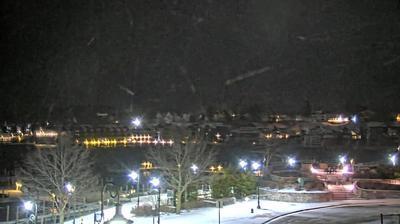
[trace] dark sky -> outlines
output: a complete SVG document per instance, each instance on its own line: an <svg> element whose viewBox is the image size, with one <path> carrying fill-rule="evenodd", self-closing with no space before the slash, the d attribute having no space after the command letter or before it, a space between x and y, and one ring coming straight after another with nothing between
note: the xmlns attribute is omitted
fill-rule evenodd
<svg viewBox="0 0 400 224"><path fill-rule="evenodd" d="M121 0L58 0L46 1L2 0L1 5L1 37L0 120L41 118L59 111L70 111L74 108L89 108L95 106L107 106L119 109L127 108L132 101L138 111L194 111L211 106L240 110L258 104L266 111L300 112L308 99L313 108L334 111L346 110L351 111L363 106L376 110L396 112L400 110L400 12L398 0L239 0L203 0L199 1L157 0L144 1ZM226 81L242 75L249 77L226 86ZM136 95L130 96L124 88L132 90Z"/></svg>

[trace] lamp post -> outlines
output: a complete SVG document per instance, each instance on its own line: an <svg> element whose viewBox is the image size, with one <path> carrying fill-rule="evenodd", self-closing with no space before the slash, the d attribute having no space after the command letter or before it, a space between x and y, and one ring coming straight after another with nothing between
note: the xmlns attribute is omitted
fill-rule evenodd
<svg viewBox="0 0 400 224"><path fill-rule="evenodd" d="M25 203L24 201L24 206L25 210L29 211L34 212L34 223L37 224L37 216L38 210L37 203L32 201L26 201Z"/></svg>
<svg viewBox="0 0 400 224"><path fill-rule="evenodd" d="M75 186L68 182L68 183L65 184L65 188L68 194L71 195L72 195L73 209L73 223L75 224L75 211L76 203L74 199L75 199L73 194L75 191Z"/></svg>
<svg viewBox="0 0 400 224"><path fill-rule="evenodd" d="M253 172L257 175L255 176L259 176L261 175L261 171L260 170L261 164L258 162L253 161L251 165Z"/></svg>
<svg viewBox="0 0 400 224"><path fill-rule="evenodd" d="M257 183L257 209L261 209L260 202L260 196L259 187L259 183Z"/></svg>
<svg viewBox="0 0 400 224"><path fill-rule="evenodd" d="M157 211L158 215L157 213L158 218L157 220L157 224L160 224L160 201L161 191L160 182L159 178L157 178L153 177L150 181L150 183L154 186L152 187L158 188L158 197L157 201L158 201Z"/></svg>
<svg viewBox="0 0 400 224"><path fill-rule="evenodd" d="M137 195L137 208L139 208L140 200L140 191L139 193L140 185L140 168L138 173L134 171L132 171L129 175L129 176L134 182L137 178L137 189L136 187Z"/></svg>
<svg viewBox="0 0 400 224"><path fill-rule="evenodd" d="M253 161L251 165L251 166L253 170L256 174L256 175L260 176L260 172L259 168L261 167L261 164L258 162ZM257 179L257 209L260 209L261 208L260 203L260 199L259 186L259 182Z"/></svg>
<svg viewBox="0 0 400 224"><path fill-rule="evenodd" d="M130 224L134 222L123 217L121 213L121 205L119 199L119 192L118 188L115 192L108 190L109 193L111 198L117 198L116 208L116 212L114 216L111 220L103 223L105 224ZM104 218L104 204L103 206L104 191L108 189L106 188L110 186L112 187L116 187L115 186L112 182L106 182L103 186L101 193L101 208L100 219L97 219L96 212L94 215L94 222L97 223L101 223Z"/></svg>

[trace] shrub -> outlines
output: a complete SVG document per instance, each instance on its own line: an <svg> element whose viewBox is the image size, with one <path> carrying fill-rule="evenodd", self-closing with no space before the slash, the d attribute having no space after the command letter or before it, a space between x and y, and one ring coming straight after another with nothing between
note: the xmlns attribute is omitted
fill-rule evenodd
<svg viewBox="0 0 400 224"><path fill-rule="evenodd" d="M191 209L207 207L215 207L215 205L208 203L205 202L200 200L195 200L197 201L189 201L182 204L184 205L182 205L184 209Z"/></svg>
<svg viewBox="0 0 400 224"><path fill-rule="evenodd" d="M212 197L216 199L221 198L225 198L233 196L237 198L242 198L255 192L256 186L256 181L254 176L250 173L246 173L236 172L231 170L227 170L223 176L214 177L216 178L212 182Z"/></svg>
<svg viewBox="0 0 400 224"><path fill-rule="evenodd" d="M155 209L154 211L151 205L145 204L146 205L142 205L138 207L133 208L131 212L132 213L133 213L137 216L151 216L155 215L155 211L156 213Z"/></svg>

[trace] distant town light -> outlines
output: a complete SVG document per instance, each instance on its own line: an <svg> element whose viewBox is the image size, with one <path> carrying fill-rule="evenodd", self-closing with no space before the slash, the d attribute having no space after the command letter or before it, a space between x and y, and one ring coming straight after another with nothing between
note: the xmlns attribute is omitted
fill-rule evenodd
<svg viewBox="0 0 400 224"><path fill-rule="evenodd" d="M328 122L334 124L340 124L349 122L349 121L348 117L343 117L342 115L338 115L340 116L328 119Z"/></svg>
<svg viewBox="0 0 400 224"><path fill-rule="evenodd" d="M358 118L357 115L353 115L351 118L351 120L353 123L357 123L358 122Z"/></svg>
<svg viewBox="0 0 400 224"><path fill-rule="evenodd" d="M23 185L19 182L17 182L15 183L16 187L16 190L19 191L21 190L22 186Z"/></svg>
<svg viewBox="0 0 400 224"><path fill-rule="evenodd" d="M41 127L39 130L35 132L36 137L57 137L58 135L58 133L54 131L48 130L43 130Z"/></svg>
<svg viewBox="0 0 400 224"><path fill-rule="evenodd" d="M216 168L213 166L210 167L211 172L214 172Z"/></svg>
<svg viewBox="0 0 400 224"><path fill-rule="evenodd" d="M217 168L218 171L220 171L224 168L220 165L218 165Z"/></svg>

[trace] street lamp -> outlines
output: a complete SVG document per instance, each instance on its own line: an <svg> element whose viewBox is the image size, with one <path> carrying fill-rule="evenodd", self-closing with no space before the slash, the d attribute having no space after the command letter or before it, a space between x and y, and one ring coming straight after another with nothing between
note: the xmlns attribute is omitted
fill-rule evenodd
<svg viewBox="0 0 400 224"><path fill-rule="evenodd" d="M296 163L296 160L294 158L290 157L289 157L287 161L287 162L290 167L294 167Z"/></svg>
<svg viewBox="0 0 400 224"><path fill-rule="evenodd" d="M394 167L395 165L396 167L397 161L397 155L395 154L391 155L389 155L389 159Z"/></svg>
<svg viewBox="0 0 400 224"><path fill-rule="evenodd" d="M105 224L131 224L134 222L123 217L121 210L121 206L119 198L119 194L118 187L115 192L108 190L112 199L117 197L117 202L115 206L116 207L116 211L114 217L110 220L103 223ZM104 195L103 197L104 192L109 186L114 187L116 186L111 182L107 182L103 184L103 187L101 193L101 208L100 219L97 219L97 213L94 214L94 222L97 223L101 223L101 222L104 218L103 201Z"/></svg>
<svg viewBox="0 0 400 224"><path fill-rule="evenodd" d="M140 168L138 173L134 171L132 171L129 175L129 176L134 182L137 178L137 190L136 188L137 194L137 208L139 208L140 198L139 188L140 186Z"/></svg>
<svg viewBox="0 0 400 224"><path fill-rule="evenodd" d="M191 168L194 174L196 174L197 170L198 170L198 166L194 164L189 168Z"/></svg>
<svg viewBox="0 0 400 224"><path fill-rule="evenodd" d="M138 117L137 117L135 118L130 122L134 125L135 129L136 128L140 127L142 123L141 119Z"/></svg>
<svg viewBox="0 0 400 224"><path fill-rule="evenodd" d="M260 176L261 175L261 171L260 170L261 164L259 162L255 162L253 161L251 165L251 166L253 170L256 175L256 176Z"/></svg>
<svg viewBox="0 0 400 224"><path fill-rule="evenodd" d="M261 164L258 162L253 161L251 165L253 170L258 170L260 168Z"/></svg>
<svg viewBox="0 0 400 224"><path fill-rule="evenodd" d="M72 194L75 190L75 186L70 183L66 183L65 188L69 194Z"/></svg>
<svg viewBox="0 0 400 224"><path fill-rule="evenodd" d="M76 204L76 200L73 194L75 191L75 186L73 185L69 182L68 181L65 185L65 188L68 194L70 195L72 195L72 199L73 207L73 219L74 217L73 221L75 224L75 212Z"/></svg>
<svg viewBox="0 0 400 224"><path fill-rule="evenodd" d="M339 156L339 160L342 165L347 161L345 160L347 160L345 156Z"/></svg>
<svg viewBox="0 0 400 224"><path fill-rule="evenodd" d="M260 194L259 190L260 186L259 188L259 183L257 183L257 209L261 209L260 202Z"/></svg>
<svg viewBox="0 0 400 224"><path fill-rule="evenodd" d="M248 163L244 160L240 160L239 162L239 166L244 170L246 170Z"/></svg>
<svg viewBox="0 0 400 224"><path fill-rule="evenodd" d="M34 223L36 224L37 222L37 215L38 211L37 204L34 202L30 201L26 201L25 203L24 201L24 206L25 210L29 211L34 212ZM31 217L32 216L28 217L31 218Z"/></svg>
<svg viewBox="0 0 400 224"><path fill-rule="evenodd" d="M353 123L357 123L358 122L358 118L357 115L353 115L351 118L351 120Z"/></svg>
<svg viewBox="0 0 400 224"><path fill-rule="evenodd" d="M160 200L161 194L160 179L155 177L154 177L150 180L150 184L151 183L153 187L158 188L158 206L157 211L158 215L157 224L160 224Z"/></svg>
<svg viewBox="0 0 400 224"><path fill-rule="evenodd" d="M261 167L261 164L258 162L253 161L251 165L252 168L255 172L259 172L259 168ZM260 204L260 200L259 185L259 181L257 181L257 209L260 209L261 208ZM260 176L260 173L258 173L258 176Z"/></svg>

